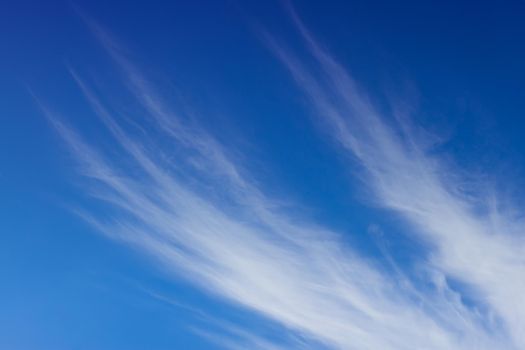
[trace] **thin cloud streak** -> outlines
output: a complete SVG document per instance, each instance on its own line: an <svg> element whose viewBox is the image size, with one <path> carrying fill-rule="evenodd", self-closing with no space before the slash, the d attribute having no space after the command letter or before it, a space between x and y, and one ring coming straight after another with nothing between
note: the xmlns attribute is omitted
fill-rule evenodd
<svg viewBox="0 0 525 350"><path fill-rule="evenodd" d="M278 203L264 194L264 188L255 185L241 168L213 138L200 129L184 126L183 120L118 49L118 45L97 26L95 33L114 61L124 69L123 83L134 100L141 106L151 139L164 138L170 141L168 149L164 144L143 143L115 113L119 106L105 106L100 97L75 70L69 70L92 110L112 136L115 148L96 148L49 110L44 111L79 163L81 174L92 181L94 186L85 189L92 195L112 207L110 220L91 213L82 214L94 227L111 237L128 243L152 257L162 268L231 303L263 315L288 329L337 349L512 349L497 325L486 321L487 315L465 305L457 292L450 288L442 271L462 277L467 269L460 258L477 258L477 251L463 241L478 237L477 228L483 224L472 216L464 215L466 204L444 191L423 154L418 154L416 162L366 101L355 90L355 86L335 62L310 39L304 28L300 27L331 86L327 90L284 50L273 46L322 114L328 117L340 142L358 158L368 170L373 188L384 205L398 210L426 230L426 236L437 241L440 251L434 263L438 268L423 278L431 287L416 287L418 283L405 284L390 275L384 266L370 261L340 240L341 235L305 219L291 218ZM280 348L254 335L243 338L251 339L261 348ZM159 156L175 149L178 156L176 164ZM502 242L497 255L487 255L497 262L506 246ZM496 239L491 237L474 241L482 247ZM210 195L206 189L219 187L223 196ZM494 309L509 323L508 315L495 304ZM451 212L447 229L441 229L442 220ZM459 251L446 252L444 248L453 243ZM477 271L473 278L484 281L483 271ZM335 106L330 101L335 93L341 105ZM453 234L448 230L469 231L466 235ZM521 344L517 333L513 333L517 344ZM500 263L506 274L509 265ZM402 185L413 189L407 193Z"/></svg>

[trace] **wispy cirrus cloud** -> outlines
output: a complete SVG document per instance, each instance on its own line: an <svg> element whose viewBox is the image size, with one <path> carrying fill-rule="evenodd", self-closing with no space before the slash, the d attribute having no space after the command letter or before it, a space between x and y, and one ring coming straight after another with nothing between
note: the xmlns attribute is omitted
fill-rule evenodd
<svg viewBox="0 0 525 350"><path fill-rule="evenodd" d="M392 131L370 102L362 95L344 69L319 46L296 17L296 23L323 74L319 76L311 74L302 63L287 51L273 43L273 48L311 99L319 115L325 118L342 146L356 157L367 170L366 176L379 204L396 210L414 224L416 232L435 244L436 253L421 283L393 273L387 267L364 256L342 241L340 234L303 218L291 217L278 201L265 195L265 189L251 180L246 170L216 141L202 129L188 123L126 57L119 45L96 24L89 24L102 45L122 71L122 85L141 112L141 133L123 117L124 107L103 101L112 101L111 96L102 95L77 71L70 69L71 74L95 115L112 137L111 146L96 147L51 111L44 111L80 164L80 173L93 182L88 194L110 205L110 219L91 213L82 214L94 227L114 238L129 243L150 256L164 268L238 307L243 307L282 325L287 330L304 336L305 343L295 344L298 348L313 347L318 342L335 349L510 349L523 345L519 330L523 304L511 309L507 297L518 299L516 293L524 290L518 271L522 262L512 238L486 229L485 221L469 212L469 202L448 190L440 175L440 163L427 157L424 151ZM460 293L447 285L447 276L454 276L476 287L489 311L465 304ZM259 348L280 348L275 344L250 332L238 331L237 336ZM226 346L235 347L237 343L223 342ZM504 278L515 278L511 284ZM509 330L512 340L505 338Z"/></svg>
<svg viewBox="0 0 525 350"><path fill-rule="evenodd" d="M310 53L315 60L317 70L309 70L292 54L269 38L269 43L275 53L288 68L302 90L308 95L317 115L324 120L341 147L363 166L366 185L372 192L376 204L393 210L412 224L411 235L423 238L432 248L428 261L447 277L457 279L469 288L463 298L472 298L490 309L487 322L500 319L503 327L509 332L514 344L520 348L525 346L525 303L520 296L525 290L525 248L523 232L523 220L498 208L492 197L486 197L483 190L467 193L460 190L460 175L431 153L422 142L418 142L408 117L396 114L394 107L391 118L385 117L358 86L348 73L311 35L292 8L290 13ZM321 74L311 74L318 70Z"/></svg>

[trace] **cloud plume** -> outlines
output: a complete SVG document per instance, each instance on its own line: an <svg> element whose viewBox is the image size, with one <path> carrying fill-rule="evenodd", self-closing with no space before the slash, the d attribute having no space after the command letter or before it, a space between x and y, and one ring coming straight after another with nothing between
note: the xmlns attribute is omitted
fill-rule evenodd
<svg viewBox="0 0 525 350"><path fill-rule="evenodd" d="M116 41L94 23L89 25L121 72L122 87L140 112L140 120L132 121L110 96L103 96L76 70L69 68L72 77L97 119L112 138L111 145L96 146L58 115L48 110L43 110L78 162L80 174L91 181L85 191L109 207L109 215L86 212L80 214L100 231L115 239L126 242L148 255L164 269L229 303L261 315L305 339L289 347L344 349L437 349L514 349L525 347L525 304L519 296L525 290L523 245L514 237L490 228L488 218L474 215L469 200L448 188L439 162L426 156L424 150L412 142L409 134L402 135L392 129L343 68L317 43L294 14L294 20L321 74L312 74L300 60L272 40L269 44L294 77L315 108L315 113L325 120L341 145L366 169L364 176L378 203L397 212L413 225L412 234L421 236L433 245L433 254L421 258L421 264L429 266L419 282L361 254L341 239L341 234L313 222L306 217L291 216L280 202L266 195L267 189L253 181L246 170L207 132L186 120L132 64ZM448 286L449 275L469 284L476 298L483 301L482 308L464 303L461 292ZM282 347L247 330L233 332L258 348L277 349ZM233 348L238 345L229 341L222 344Z"/></svg>
<svg viewBox="0 0 525 350"><path fill-rule="evenodd" d="M411 235L424 239L433 249L428 258L430 263L447 277L456 278L470 288L467 297L471 297L488 307L492 316L501 321L503 328L509 332L514 344L520 348L525 346L525 304L520 296L525 290L525 262L522 220L500 210L492 199L460 190L459 176L444 163L430 153L423 143L419 142L414 134L410 120L393 112L393 118L385 117L367 95L362 92L349 74L311 35L292 8L291 16L316 64L316 70L310 70L292 54L270 38L268 42L276 54L287 67L315 109L315 113L324 121L342 149L350 154L364 169L363 175L367 186L373 194L375 204L391 209L412 224ZM315 76L311 71L321 71Z"/></svg>

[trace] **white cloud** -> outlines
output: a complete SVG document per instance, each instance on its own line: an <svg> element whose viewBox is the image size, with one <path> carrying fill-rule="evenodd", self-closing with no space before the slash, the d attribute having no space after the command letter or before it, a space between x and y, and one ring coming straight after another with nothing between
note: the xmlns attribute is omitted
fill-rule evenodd
<svg viewBox="0 0 525 350"><path fill-rule="evenodd" d="M291 72L300 87L309 97L319 116L325 121L340 145L365 168L364 179L374 196L375 203L394 210L414 226L411 234L423 238L434 248L430 259L432 264L445 275L457 279L470 287L468 296L487 306L502 322L517 347L525 347L525 301L521 296L525 290L525 250L522 221L499 211L491 199L460 192L456 174L435 157L430 156L424 146L416 141L407 118L397 118L397 124L383 116L358 87L346 70L327 53L313 38L293 11L292 17L321 73L315 76L291 54L269 38L269 44Z"/></svg>
<svg viewBox="0 0 525 350"><path fill-rule="evenodd" d="M498 322L489 320L489 313L464 305L459 294L448 286L446 276L451 275L473 284L509 329L517 346L525 345L519 331L525 314L518 293L523 290L523 277L518 274L523 264L518 245L508 243L514 238L487 231L484 221L470 213L467 201L446 190L439 175L439 164L425 156L423 151L402 141L382 120L371 104L363 97L345 71L315 43L304 29L300 28L325 74L315 78L287 52L274 45L276 52L288 66L319 112L330 124L340 143L366 167L370 186L375 192L379 203L396 210L409 219L428 240L437 244L433 267L423 278L432 286L423 288L398 277L341 242L339 234L310 222L307 218L290 218L279 204L264 194L264 189L254 185L245 172L212 137L194 126L185 125L184 121L129 61L110 37L92 24L101 42L123 71L123 81L131 96L142 107L144 128L150 137L136 135L132 125L115 116L121 106L106 106L99 96L79 74L70 70L93 111L113 137L113 145L96 147L50 112L46 113L81 165L81 172L97 185L88 189L89 193L113 207L110 221L92 213L82 215L97 228L112 237L129 243L149 255L165 269L192 282L197 286L233 304L261 314L290 330L337 349L513 349ZM246 332L245 337L261 348L279 347ZM178 155L174 162L162 156L173 151Z"/></svg>

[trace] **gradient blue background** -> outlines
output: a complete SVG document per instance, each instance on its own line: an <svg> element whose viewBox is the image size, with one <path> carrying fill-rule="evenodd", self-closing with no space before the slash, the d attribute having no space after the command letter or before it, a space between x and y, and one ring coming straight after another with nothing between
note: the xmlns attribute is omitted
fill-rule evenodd
<svg viewBox="0 0 525 350"><path fill-rule="evenodd" d="M0 14L0 349L214 349L214 344L189 331L187 326L204 324L191 310L152 298L147 291L154 290L188 305L194 305L218 317L256 327L262 333L286 338L286 330L208 296L182 282L172 282L132 250L102 237L67 210L70 204L85 200L78 196L71 159L37 107L28 90L61 109L93 138L100 137L91 128L88 110L66 70L66 63L102 74L111 74L111 66L74 8L99 21L124 42L142 66L151 68L150 73L176 86L199 112L208 128L226 145L238 148L266 166L267 172L258 175L270 188L280 189L312 210L315 219L344 232L362 232L354 238L361 249L377 255L376 248L366 229L372 224L383 225L359 199L359 190L346 182L348 170L330 144L319 137L304 109L304 103L285 71L260 40L255 28L262 27L293 46L298 38L281 3L276 1L146 1L18 1L2 1ZM488 166L503 179L511 176L523 180L525 153L524 128L525 82L525 2L419 1L306 1L293 3L313 33L347 66L358 81L372 93L387 90L409 99L418 107L418 121L448 137L443 146L473 172ZM397 251L410 250L399 240Z"/></svg>

